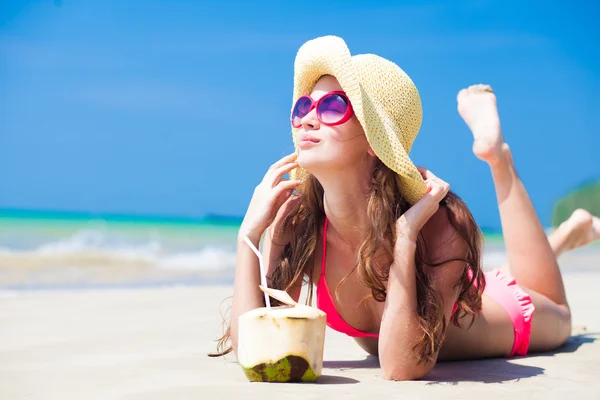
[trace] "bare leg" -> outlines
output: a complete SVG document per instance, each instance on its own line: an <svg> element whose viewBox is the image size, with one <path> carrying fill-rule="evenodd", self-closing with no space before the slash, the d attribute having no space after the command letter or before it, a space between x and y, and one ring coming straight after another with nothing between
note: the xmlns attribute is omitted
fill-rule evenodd
<svg viewBox="0 0 600 400"><path fill-rule="evenodd" d="M489 86L475 85L461 91L458 96L458 110L474 135L473 150L476 156L489 164L496 189L497 198L507 255L511 273L522 287L532 290L563 306L568 309L565 291L561 274L556 257L528 195L515 169L510 149L503 139L497 109L496 98Z"/></svg>
<svg viewBox="0 0 600 400"><path fill-rule="evenodd" d="M569 219L562 223L548 238L551 247L557 259L564 253L577 248L582 247L595 241L600 240L600 218L591 215L587 210L581 209L577 209L572 214ZM509 274L511 273L509 265L505 264L499 269L504 273Z"/></svg>

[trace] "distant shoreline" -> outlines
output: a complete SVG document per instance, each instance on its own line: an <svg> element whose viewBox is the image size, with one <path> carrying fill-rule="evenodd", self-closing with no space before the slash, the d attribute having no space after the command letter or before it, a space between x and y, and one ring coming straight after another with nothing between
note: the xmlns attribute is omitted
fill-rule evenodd
<svg viewBox="0 0 600 400"><path fill-rule="evenodd" d="M108 223L144 225L162 225L185 226L189 227L210 225L214 226L239 227L243 220L243 216L223 215L213 213L209 213L201 217L195 216L191 216L136 214L93 212L74 211L62 210L42 210L26 209L0 208L0 226L13 222L22 222L26 221L33 222L50 222L79 223L93 221L100 221ZM502 234L501 230L493 228L481 227L486 239L494 239L501 238Z"/></svg>
<svg viewBox="0 0 600 400"><path fill-rule="evenodd" d="M135 214L92 212L57 210L43 210L0 208L0 222L8 220L27 220L50 221L83 222L94 220L99 220L109 222L120 222L125 223L148 224L199 225L240 225L244 217L223 215L209 213L201 217L191 216L163 215Z"/></svg>

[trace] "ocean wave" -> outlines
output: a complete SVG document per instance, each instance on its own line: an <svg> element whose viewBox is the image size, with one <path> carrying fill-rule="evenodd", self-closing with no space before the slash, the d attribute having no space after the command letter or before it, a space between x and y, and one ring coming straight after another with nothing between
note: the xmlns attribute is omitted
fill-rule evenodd
<svg viewBox="0 0 600 400"><path fill-rule="evenodd" d="M80 230L67 237L49 241L25 248L21 246L17 249L5 246L0 246L0 267L24 267L110 265L124 264L156 267L160 269L179 270L218 270L234 268L236 255L234 246L220 245L204 243L192 248L187 241L185 247L178 243L165 243L158 238L147 237L143 238L127 236L107 232L100 230Z"/></svg>
<svg viewBox="0 0 600 400"><path fill-rule="evenodd" d="M159 259L156 266L161 269L180 270L204 270L231 269L235 268L236 256L236 252L217 248L208 247L197 252L181 253L168 256Z"/></svg>

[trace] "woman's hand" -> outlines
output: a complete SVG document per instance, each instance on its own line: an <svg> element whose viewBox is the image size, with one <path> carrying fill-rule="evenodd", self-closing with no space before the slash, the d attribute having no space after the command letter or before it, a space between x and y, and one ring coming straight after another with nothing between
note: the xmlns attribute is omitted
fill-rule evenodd
<svg viewBox="0 0 600 400"><path fill-rule="evenodd" d="M416 243L417 238L420 231L426 223L438 210L440 201L444 198L450 189L450 185L436 176L430 171L424 168L417 167L417 168L425 180L428 190L426 194L397 220L396 229L398 238L402 237Z"/></svg>
<svg viewBox="0 0 600 400"><path fill-rule="evenodd" d="M278 161L269 168L260 184L256 187L240 229L240 234L248 236L251 241L258 243L262 234L272 223L278 211L285 202L289 200L293 191L302 181L298 180L287 180L282 176L299 166L296 161L296 154L293 153L284 157Z"/></svg>

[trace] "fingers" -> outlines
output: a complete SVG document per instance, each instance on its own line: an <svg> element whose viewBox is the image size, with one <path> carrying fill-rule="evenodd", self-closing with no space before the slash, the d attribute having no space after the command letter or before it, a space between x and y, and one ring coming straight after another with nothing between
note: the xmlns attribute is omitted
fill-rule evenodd
<svg viewBox="0 0 600 400"><path fill-rule="evenodd" d="M432 197L432 199L438 203L446 196L450 189L450 185L447 183L443 181L438 179L438 181L433 182L431 186L431 189L428 194Z"/></svg>
<svg viewBox="0 0 600 400"><path fill-rule="evenodd" d="M428 192L408 211L421 216L415 218L420 221L417 225L423 224L436 212L439 207L439 204L444 198L450 190L450 185L437 177L426 180L428 187Z"/></svg>
<svg viewBox="0 0 600 400"><path fill-rule="evenodd" d="M446 195L450 189L450 185L446 182L432 174L425 180L427 187L427 193L438 202L442 200Z"/></svg>
<svg viewBox="0 0 600 400"><path fill-rule="evenodd" d="M425 168L421 167L416 167L421 174L424 179L428 189L427 193L433 194L437 197L441 195L440 201L447 194L451 186L446 182L439 178L429 170Z"/></svg>
<svg viewBox="0 0 600 400"><path fill-rule="evenodd" d="M417 166L417 169L421 175L425 180L433 178L437 178L431 171L423 167L421 167Z"/></svg>
<svg viewBox="0 0 600 400"><path fill-rule="evenodd" d="M282 158L273 164L269 167L269 170L276 168L287 163L291 162L297 158L297 154L295 153L291 153Z"/></svg>
<svg viewBox="0 0 600 400"><path fill-rule="evenodd" d="M273 187L274 187L281 182L283 176L299 166L298 162L289 162L289 163L279 166L273 169L269 170L265 178L271 185Z"/></svg>
<svg viewBox="0 0 600 400"><path fill-rule="evenodd" d="M303 182L300 180L282 180L284 181L279 182L275 188L276 193L280 194L285 191L289 191L291 196L292 191Z"/></svg>
<svg viewBox="0 0 600 400"><path fill-rule="evenodd" d="M416 240L418 233L432 216L436 213L439 208L439 204L449 191L450 185L436 177L435 179L428 179L428 183L430 190L415 204L404 213L397 221L397 228L398 232L411 240Z"/></svg>
<svg viewBox="0 0 600 400"><path fill-rule="evenodd" d="M275 187L282 179L282 176L291 171L300 165L295 161L297 157L297 153L292 153L282 158L275 163L270 166L263 179L263 182L270 185L271 187Z"/></svg>
<svg viewBox="0 0 600 400"><path fill-rule="evenodd" d="M292 200L293 189L289 189L280 191L279 192L277 188L273 190L275 190L275 194L274 195L276 199L275 204L276 214L279 215L283 206L287 203ZM281 217L289 215L289 211L292 211L290 210L292 209L288 210L288 214L282 215L279 216Z"/></svg>
<svg viewBox="0 0 600 400"><path fill-rule="evenodd" d="M293 194L295 189L301 182L299 182L298 185L294 186L294 188L288 189L279 190L277 186L275 189L275 195L277 199L277 205L278 203L277 209L279 209L285 204L289 202L294 198Z"/></svg>

